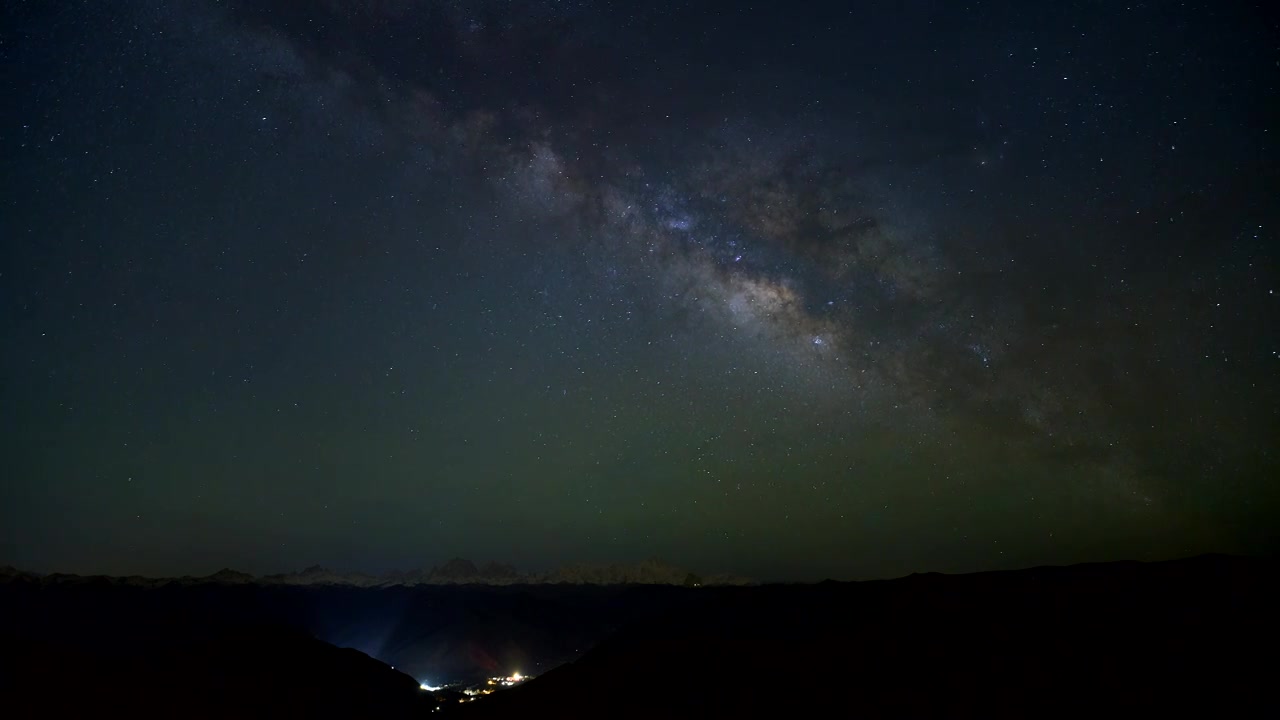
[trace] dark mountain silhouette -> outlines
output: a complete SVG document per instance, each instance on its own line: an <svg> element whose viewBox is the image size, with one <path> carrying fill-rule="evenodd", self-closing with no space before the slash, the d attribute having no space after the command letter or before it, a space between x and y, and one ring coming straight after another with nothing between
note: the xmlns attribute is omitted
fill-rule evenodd
<svg viewBox="0 0 1280 720"><path fill-rule="evenodd" d="M470 717L643 717L963 715L1052 716L1117 713L1235 715L1275 709L1276 695L1268 690L1277 638L1275 566L1271 561L1206 557L1165 563L1121 563L954 576L927 574L889 581L698 588L663 584L422 585L385 587L247 582L241 574L221 572L194 582L144 586L103 577L39 578L14 576L0 585L0 676L6 716L160 716L206 717L305 716L397 717L423 709L416 683L459 681L518 671L539 676L530 683L448 709Z"/></svg>
<svg viewBox="0 0 1280 720"><path fill-rule="evenodd" d="M432 570L430 577L434 580L446 582L463 582L475 580L480 576L480 571L473 562L460 558L455 558Z"/></svg>
<svg viewBox="0 0 1280 720"><path fill-rule="evenodd" d="M253 583L263 585L380 587L431 585L504 585L571 584L610 585L635 584L676 585L686 584L689 578L698 578L698 585L744 585L754 582L746 578L724 574L700 576L656 560L648 560L635 564L590 565L574 564L543 573L520 573L514 565L492 561L479 566L467 559L454 558L439 566L428 569L389 572L381 575L335 571L316 564L299 571L256 576L226 568L204 577L156 578L137 576L120 577L99 575L89 576L60 573L41 575L21 571L11 567L0 568L0 582L36 582L49 585L97 583L152 588L169 585L228 584Z"/></svg>
<svg viewBox="0 0 1280 720"><path fill-rule="evenodd" d="M20 570L11 566L0 566L0 582L5 582L19 580L32 580L38 577L34 574Z"/></svg>
<svg viewBox="0 0 1280 720"><path fill-rule="evenodd" d="M1218 557L1163 563L1120 563L955 576L919 575L892 581L711 589L666 614L628 627L582 657L527 684L467 706L460 715L467 718L1016 716L1023 717L1185 713L1234 716L1280 709L1273 685L1277 641L1275 567L1271 562Z"/></svg>
<svg viewBox="0 0 1280 720"><path fill-rule="evenodd" d="M413 679L355 650L338 648L305 635L277 627L251 626L204 631L189 627L170 627L165 633L140 632L121 644L70 643L17 636L2 638L0 691L5 699L5 717L258 718L301 717L353 717L404 718L422 717L436 708L436 700Z"/></svg>
<svg viewBox="0 0 1280 720"><path fill-rule="evenodd" d="M255 582L255 577L247 573L239 572L228 568L224 568L204 579L210 582L228 584L243 584Z"/></svg>
<svg viewBox="0 0 1280 720"><path fill-rule="evenodd" d="M39 578L0 583L0 636L20 636L64 645L115 648L130 645L138 634L163 634L171 628L200 627L275 626L293 628L341 647L353 647L433 685L519 671L535 675L576 657L624 625L682 602L695 591L679 587L657 586L424 584L411 586L367 587L327 584L271 584L209 581L207 577L153 586L114 583L108 578L79 577L75 581L43 583Z"/></svg>

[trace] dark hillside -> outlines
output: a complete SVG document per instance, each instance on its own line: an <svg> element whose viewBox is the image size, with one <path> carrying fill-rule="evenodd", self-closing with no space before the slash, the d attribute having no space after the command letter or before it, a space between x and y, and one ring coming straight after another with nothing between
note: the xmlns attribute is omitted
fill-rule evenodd
<svg viewBox="0 0 1280 720"><path fill-rule="evenodd" d="M892 581L726 589L708 592L694 605L624 631L575 662L521 687L467 707L471 717L790 717L832 712L845 716L1056 716L1120 712L1197 711L1226 716L1249 714L1278 702L1274 687L1277 597L1273 563L1234 558L1207 557L1158 564L1120 563L955 576L919 575Z"/></svg>

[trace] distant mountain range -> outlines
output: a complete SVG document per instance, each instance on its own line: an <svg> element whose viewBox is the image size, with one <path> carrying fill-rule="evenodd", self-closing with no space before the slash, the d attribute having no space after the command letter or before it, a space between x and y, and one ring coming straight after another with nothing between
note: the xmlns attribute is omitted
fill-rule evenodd
<svg viewBox="0 0 1280 720"><path fill-rule="evenodd" d="M687 594L698 598L625 625L577 659L541 674L536 679L463 708L457 715L468 720L543 718L859 718L948 717L1079 718L1093 715L1157 717L1280 717L1280 696L1274 691L1274 653L1280 639L1278 566L1268 559L1207 556L1156 563L1119 562L961 575L921 574L894 580L724 588Z"/></svg>
<svg viewBox="0 0 1280 720"><path fill-rule="evenodd" d="M755 584L751 579L723 574L701 576L657 560L647 560L633 565L613 564L604 566L580 564L569 565L547 573L521 573L513 565L493 562L479 566L467 559L455 558L443 564L426 569L392 572L380 575L352 572L339 572L317 565L295 572L258 576L226 568L207 576L189 576L162 578L54 573L42 575L6 566L0 567L0 582L26 582L42 584L73 584L92 583L140 587L184 586L205 584L226 585L254 584L259 585L380 587L431 585L530 585L537 584L718 586Z"/></svg>
<svg viewBox="0 0 1280 720"><path fill-rule="evenodd" d="M1272 656L1279 643L1277 564L1271 559L1206 556L1158 563L1121 562L958 575L922 574L893 580L694 589L667 584L596 585L616 577L675 577L662 565L570 570L567 576L594 581L529 586L431 583L362 588L334 583L335 575L319 568L292 574L293 585L226 570L204 578L173 579L159 590L137 589L138 578L40 576L0 567L0 688L7 717L91 717L109 712L130 717L425 717L433 711L461 718L848 717L1080 717L1099 714L1140 716L1277 717ZM420 685L470 684L518 671L536 678L473 702L457 693L433 695ZM426 573L428 577L484 577L505 572L454 561Z"/></svg>

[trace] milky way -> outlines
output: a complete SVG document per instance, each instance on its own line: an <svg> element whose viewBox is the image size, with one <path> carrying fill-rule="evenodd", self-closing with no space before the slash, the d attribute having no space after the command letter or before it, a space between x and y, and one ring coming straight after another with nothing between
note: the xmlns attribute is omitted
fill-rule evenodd
<svg viewBox="0 0 1280 720"><path fill-rule="evenodd" d="M482 22L470 6L439 5L431 13L405 5L373 3L293 19L254 7L264 25L250 24L250 37L284 54L281 71L334 83L324 88L378 116L407 143L420 142L445 157L446 172L474 167L517 212L554 225L570 244L601 250L610 269L641 276L653 303L699 317L698 331L735 336L802 375L820 373L832 391L881 389L880 402L911 403L924 413L944 408L997 415L991 420L1027 439L1111 455L1114 444L1097 440L1109 430L1094 411L1088 424L1073 420L1101 401L1057 359L1037 354L1014 309L982 304L967 295L961 272L936 247L927 209L910 206L910 193L879 188L876 167L864 168L856 135L829 139L812 111L770 122L747 117L623 118L601 96L625 96L629 89L600 81L564 108L547 108L538 93L522 99L470 100L473 87L449 78L450 100L433 89L426 66L394 78L412 59L368 48L368 54L335 53L317 38L291 36L299 25L392 27L423 13L425 24L441 24L459 53L444 60L445 69L486 89L489 76L527 73L510 54L526 31L561 63L604 50L594 46L597 29L576 11L488 9L495 17ZM573 73L554 67L533 71L537 80L552 85L552 99L573 91ZM1030 355L1038 367L1020 367L1011 356ZM635 124L656 122L653 132L636 132Z"/></svg>
<svg viewBox="0 0 1280 720"><path fill-rule="evenodd" d="M873 393L878 403L911 404L918 413L956 412L963 423L984 422L1011 442L1029 443L1032 452L1072 452L1091 457L1103 477L1114 473L1135 484L1130 448L1114 439L1123 434L1104 394L1079 368L1089 349L1078 346L1062 354L1042 351L1047 342L1070 343L1070 330L1027 328L1020 297L1013 308L971 297L962 271L933 241L942 232L911 192L887 188L855 131L836 134L830 129L849 117L826 118L817 107L751 115L751 103L727 102L722 119L701 108L667 107L677 118L627 97L631 89L587 76L579 90L572 63L602 54L616 67L644 51L603 49L597 13L586 8L517 10L446 5L437 10L453 30L463 77L517 76L529 70L510 55L525 40L545 53L531 86L551 89L549 101L533 90L515 104L440 100L428 82L398 82L380 73L402 58L369 56L336 60L357 63L391 93L378 108L434 146L459 150L522 210L561 222L576 243L603 244L612 266L643 274L659 305L670 304L709 322L698 330L740 337L802 376L819 375L832 393L848 403L849 393ZM356 15L371 23L400 23L415 10L375 3L327 18L333 24ZM1111 374L1141 373L1124 358L1090 358ZM276 40L304 55L314 48L294 46L284 30ZM434 109L427 130L417 113L422 104ZM567 95L573 97L561 110L544 107ZM1149 503L1157 488L1144 488L1140 501ZM452 96L465 96L470 87L458 85ZM644 123L655 123L652 132L635 132Z"/></svg>
<svg viewBox="0 0 1280 720"><path fill-rule="evenodd" d="M110 531L143 512L208 522L210 538L251 516L240 554L285 563L405 564L432 553L508 553L504 523L540 540L506 558L528 563L656 555L748 573L852 575L1256 547L1275 501L1276 373L1274 156L1265 118L1276 118L1246 73L1260 41L1251 35L1203 69L1177 40L1198 11L1171 18L1074 7L1028 18L1014 5L976 13L915 4L810 10L494 2L208 3L191 0L104 17L76 7L31 21L72 45L95 21L111 28L100 54L120 61L40 85L7 117L46 198L65 191L70 207L102 207L101 292L144 308L93 320L102 334L72 328L13 362L25 377L61 357L73 382L34 386L23 412L56 416L85 394L152 420L122 423L120 443L63 468L24 454L30 484L49 474L111 496ZM24 310L6 331L27 337L90 313L47 304L62 266L25 249L16 262L36 269L13 303ZM167 478L202 457L192 483L117 497L116 469L153 463ZM137 213L103 193L128 163L157 189L120 188ZM113 546L118 557L176 530L127 531ZM52 210L11 221L17 237L58 223ZM227 436L280 421L278 446ZM1153 58L1186 52L1180 81ZM1230 99L1212 109L1194 98L1225 84ZM38 493L39 516L66 511L64 501ZM38 73L35 46L26 39L14 56ZM191 535L194 557L215 558L211 539ZM1252 24L1244 11L1215 20L1233 32ZM369 525L379 526L368 553L350 549ZM89 372L65 358L118 358ZM66 190L58 172L71 174L99 185ZM133 252L128 235L166 238ZM68 544L39 562L82 557ZM58 155L60 136L86 148Z"/></svg>

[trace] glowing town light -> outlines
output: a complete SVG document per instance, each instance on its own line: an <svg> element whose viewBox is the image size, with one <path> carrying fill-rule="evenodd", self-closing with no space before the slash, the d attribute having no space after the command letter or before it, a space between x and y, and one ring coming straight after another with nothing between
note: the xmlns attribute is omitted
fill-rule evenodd
<svg viewBox="0 0 1280 720"><path fill-rule="evenodd" d="M438 687L432 686L425 682L420 684L420 690L432 692L440 690L443 686Z"/></svg>

